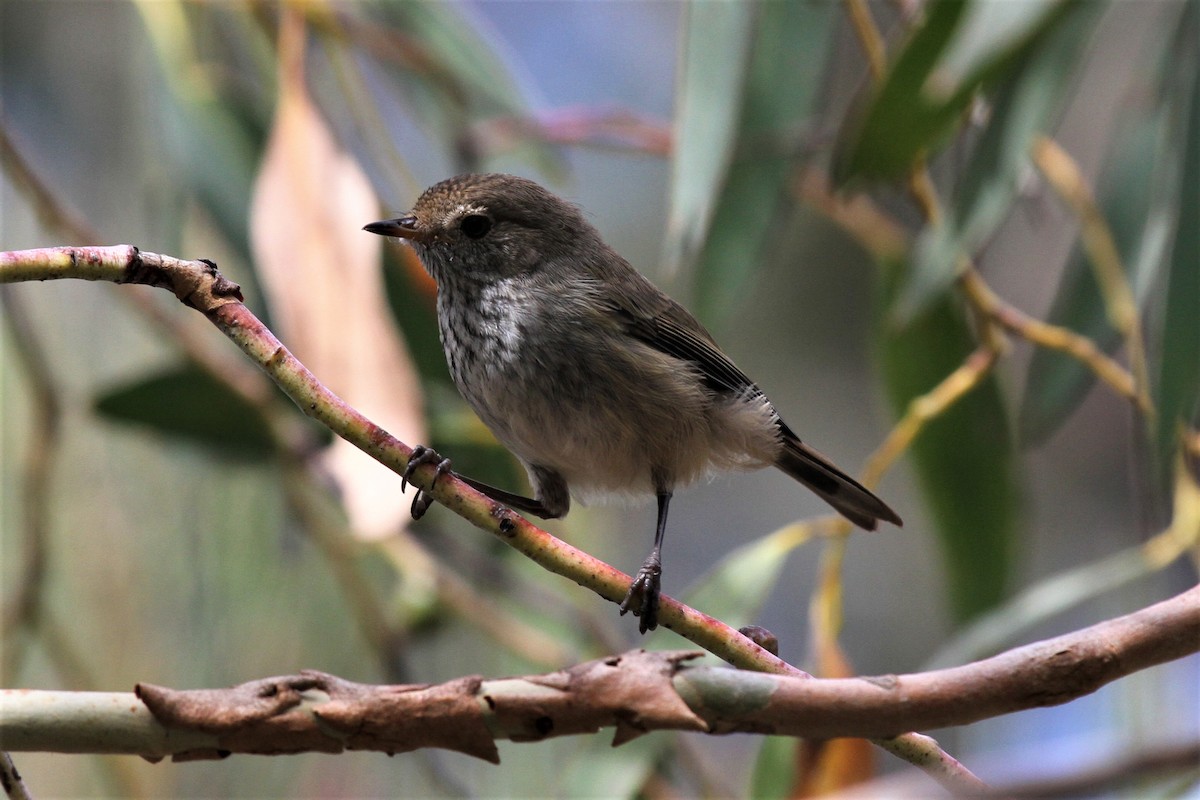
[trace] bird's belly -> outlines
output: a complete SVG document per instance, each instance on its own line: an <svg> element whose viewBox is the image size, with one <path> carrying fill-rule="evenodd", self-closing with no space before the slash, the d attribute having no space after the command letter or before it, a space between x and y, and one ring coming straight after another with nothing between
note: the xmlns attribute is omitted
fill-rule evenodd
<svg viewBox="0 0 1200 800"><path fill-rule="evenodd" d="M462 393L497 438L525 464L551 469L563 475L575 497L585 500L616 496L634 497L689 484L718 469L757 467L770 463L777 445L770 405L716 397L697 380L680 380L679 362L654 355L634 366L580 356L565 359L560 351L540 352L526 348L520 358L501 358L496 345L490 358L474 358L469 368L462 364L454 377Z"/></svg>
<svg viewBox="0 0 1200 800"><path fill-rule="evenodd" d="M664 481L671 487L691 482L707 471L709 447L706 416L701 408L691 408L669 415L647 402L628 401L622 405L602 390L583 390L583 394L549 392L524 404L522 413L490 425L500 439L525 463L548 467L562 474L576 497L587 498L607 494L651 495Z"/></svg>

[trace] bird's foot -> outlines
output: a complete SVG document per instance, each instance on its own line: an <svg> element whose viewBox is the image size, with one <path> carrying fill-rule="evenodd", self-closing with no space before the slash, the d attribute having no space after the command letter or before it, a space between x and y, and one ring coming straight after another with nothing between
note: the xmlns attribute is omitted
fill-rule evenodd
<svg viewBox="0 0 1200 800"><path fill-rule="evenodd" d="M420 466L427 464L436 464L436 471L430 487L432 489L442 475L451 474L451 462L449 458L444 458L436 451L425 446L417 445L413 450L402 476L401 492L405 490L414 470ZM410 509L413 519L420 519L434 502L433 496L424 490L418 489L415 495Z"/></svg>
<svg viewBox="0 0 1200 800"><path fill-rule="evenodd" d="M630 611L640 618L639 631L643 634L656 628L658 624L658 614L661 580L661 564L659 558L653 555L644 562L631 584L627 594L619 607L622 615Z"/></svg>

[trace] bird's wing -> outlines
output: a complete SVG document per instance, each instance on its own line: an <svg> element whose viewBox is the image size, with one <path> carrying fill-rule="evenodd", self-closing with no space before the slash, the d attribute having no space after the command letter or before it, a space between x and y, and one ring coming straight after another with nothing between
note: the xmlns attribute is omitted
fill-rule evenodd
<svg viewBox="0 0 1200 800"><path fill-rule="evenodd" d="M690 313L647 281L646 285L653 291L633 295L624 293L610 297L613 313L627 334L659 351L688 363L698 370L706 385L713 391L737 395L755 396L761 394L759 387L719 349L709 333Z"/></svg>
<svg viewBox="0 0 1200 800"><path fill-rule="evenodd" d="M699 371L704 382L713 390L721 393L758 395L760 391L751 379L708 339L673 320L663 316L648 318L630 318L627 330L630 335L657 350L692 364Z"/></svg>
<svg viewBox="0 0 1200 800"><path fill-rule="evenodd" d="M629 335L660 351L693 365L707 385L715 392L750 397L762 397L761 389L722 352L702 325L680 305L655 289L653 293L642 292L633 300L627 294L616 295L613 312ZM779 432L782 448L776 466L814 491L855 524L867 530L875 530L879 518L901 526L900 517L881 500L824 456L807 445L775 413L775 423Z"/></svg>
<svg viewBox="0 0 1200 800"><path fill-rule="evenodd" d="M658 316L635 318L630 321L628 329L629 334L658 350L693 364L699 371L707 386L718 393L742 396L748 399L763 396L762 390L727 356L718 348L706 331L695 321L698 331L673 319L667 313ZM800 441L798 437L776 413L775 422L784 441Z"/></svg>

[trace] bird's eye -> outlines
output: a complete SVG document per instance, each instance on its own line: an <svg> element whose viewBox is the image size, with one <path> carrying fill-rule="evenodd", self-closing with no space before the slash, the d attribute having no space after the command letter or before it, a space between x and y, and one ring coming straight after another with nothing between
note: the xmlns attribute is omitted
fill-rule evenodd
<svg viewBox="0 0 1200 800"><path fill-rule="evenodd" d="M486 216L477 214L473 214L465 217L461 220L460 227L463 233L468 237L473 239L477 239L482 237L488 233L492 227L492 221Z"/></svg>

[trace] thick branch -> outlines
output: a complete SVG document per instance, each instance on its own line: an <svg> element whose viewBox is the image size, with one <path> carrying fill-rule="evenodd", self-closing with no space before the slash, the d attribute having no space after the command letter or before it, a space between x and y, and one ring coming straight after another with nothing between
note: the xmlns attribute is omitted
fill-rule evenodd
<svg viewBox="0 0 1200 800"><path fill-rule="evenodd" d="M765 674L712 666L686 666L699 653L634 651L549 674L495 680L467 677L434 686L375 686L353 683L319 672L265 679L223 690L178 691L140 684L136 695L10 691L0 693L0 746L12 751L118 752L179 759L218 758L235 752L264 754L369 750L393 753L438 746L497 762L494 740L533 741L615 727L615 745L652 730L687 730L713 733L752 732L813 738L891 736L907 730L961 725L1017 711L1069 702L1126 675L1200 650L1200 586L1176 597L1122 617L965 666L911 675L829 680Z"/></svg>

